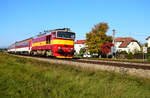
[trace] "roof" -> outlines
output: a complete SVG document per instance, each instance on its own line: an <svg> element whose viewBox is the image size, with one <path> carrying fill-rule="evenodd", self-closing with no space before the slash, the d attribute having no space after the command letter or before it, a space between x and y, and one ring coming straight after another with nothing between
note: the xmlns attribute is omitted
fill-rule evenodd
<svg viewBox="0 0 150 98"><path fill-rule="evenodd" d="M122 42L119 47L120 48L126 48L130 43L131 42L136 42L138 41L133 38L129 37L119 37L115 39L115 42Z"/></svg>
<svg viewBox="0 0 150 98"><path fill-rule="evenodd" d="M121 42L129 40L133 40L136 41L134 38L130 37L119 37L115 39L115 42Z"/></svg>
<svg viewBox="0 0 150 98"><path fill-rule="evenodd" d="M84 44L86 40L78 40L74 43L77 44Z"/></svg>
<svg viewBox="0 0 150 98"><path fill-rule="evenodd" d="M146 38L147 41L150 37L150 36Z"/></svg>

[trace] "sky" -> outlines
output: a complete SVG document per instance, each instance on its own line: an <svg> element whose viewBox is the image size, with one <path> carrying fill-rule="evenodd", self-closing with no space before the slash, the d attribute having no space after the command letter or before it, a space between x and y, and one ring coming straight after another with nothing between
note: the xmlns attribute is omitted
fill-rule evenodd
<svg viewBox="0 0 150 98"><path fill-rule="evenodd" d="M94 25L100 23L100 22L104 22L108 23L109 27L109 30L107 31L107 35L112 35L112 30L115 29L116 33L115 37L132 37L139 41L141 43L146 43L146 39L150 34L150 0L0 0L0 47L7 47L17 41L20 41L30 37L32 37L45 30L48 30L60 28L69 28L74 32L76 33L76 40L79 40L86 39L86 33L91 31Z"/></svg>

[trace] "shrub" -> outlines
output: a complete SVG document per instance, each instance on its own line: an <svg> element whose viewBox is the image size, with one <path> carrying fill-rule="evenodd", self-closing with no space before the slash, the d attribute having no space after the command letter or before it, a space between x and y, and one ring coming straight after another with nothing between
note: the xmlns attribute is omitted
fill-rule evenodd
<svg viewBox="0 0 150 98"><path fill-rule="evenodd" d="M128 55L128 59L133 59L134 57L134 53L133 55L131 51Z"/></svg>
<svg viewBox="0 0 150 98"><path fill-rule="evenodd" d="M150 61L150 47L148 48L147 57L148 61Z"/></svg>
<svg viewBox="0 0 150 98"><path fill-rule="evenodd" d="M100 49L103 54L107 54L111 52L111 47L115 45L111 43L107 43L105 44L100 47Z"/></svg>
<svg viewBox="0 0 150 98"><path fill-rule="evenodd" d="M135 53L134 56L135 59L143 59L143 53L141 52L137 52L139 53Z"/></svg>
<svg viewBox="0 0 150 98"><path fill-rule="evenodd" d="M108 55L108 58L112 58L112 55Z"/></svg>
<svg viewBox="0 0 150 98"><path fill-rule="evenodd" d="M79 52L80 56L84 56L83 55L86 51L86 49L85 48L81 48Z"/></svg>
<svg viewBox="0 0 150 98"><path fill-rule="evenodd" d="M116 58L123 59L127 58L128 54L126 51L122 51L120 52L116 52Z"/></svg>
<svg viewBox="0 0 150 98"><path fill-rule="evenodd" d="M107 58L107 55L105 54L101 54L101 58Z"/></svg>

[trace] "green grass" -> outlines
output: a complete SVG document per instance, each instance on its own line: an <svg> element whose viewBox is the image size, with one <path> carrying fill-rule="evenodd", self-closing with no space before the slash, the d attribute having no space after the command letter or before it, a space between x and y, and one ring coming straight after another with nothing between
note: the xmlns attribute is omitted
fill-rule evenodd
<svg viewBox="0 0 150 98"><path fill-rule="evenodd" d="M35 60L23 58L21 58L0 53L0 98L150 98L150 81L149 79L137 78L132 76L124 75L120 75L115 73L102 71L93 71L74 67L64 66L65 65L52 64Z"/></svg>

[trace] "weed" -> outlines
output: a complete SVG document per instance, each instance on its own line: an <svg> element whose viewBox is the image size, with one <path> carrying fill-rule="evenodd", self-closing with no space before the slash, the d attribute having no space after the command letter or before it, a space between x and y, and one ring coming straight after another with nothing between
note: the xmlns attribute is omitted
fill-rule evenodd
<svg viewBox="0 0 150 98"><path fill-rule="evenodd" d="M124 73L122 75L115 73L103 71L94 71L75 67L71 66L67 66L58 64L53 64L36 60L31 59L21 58L0 53L0 98L10 97L19 98L17 97L29 98L27 97L36 98L47 98L51 97L52 98L116 98L117 97L122 98L120 97L127 98L145 98L145 97L149 98L150 96L149 91L150 93L150 84L149 79L139 78L131 76L126 75L124 71L125 70L120 70Z"/></svg>

